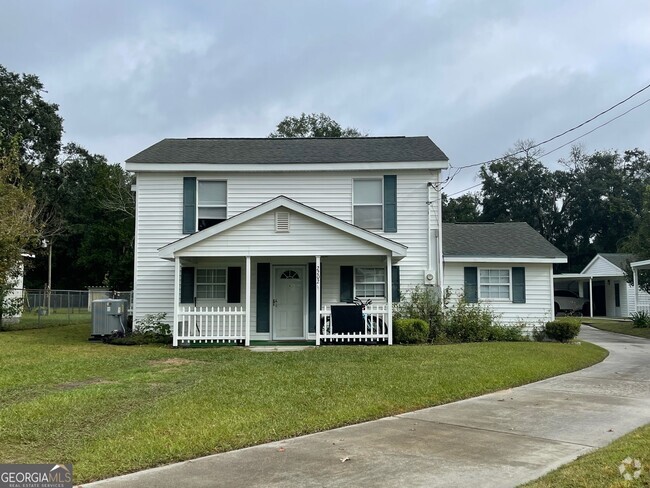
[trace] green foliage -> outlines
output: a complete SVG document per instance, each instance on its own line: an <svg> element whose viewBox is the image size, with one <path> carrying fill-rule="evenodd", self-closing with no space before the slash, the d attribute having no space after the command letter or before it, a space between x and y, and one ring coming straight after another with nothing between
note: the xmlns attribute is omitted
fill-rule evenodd
<svg viewBox="0 0 650 488"><path fill-rule="evenodd" d="M416 286L403 299L395 308L394 322L405 319L419 319L428 324L430 342L447 343L497 341L519 341L528 339L522 333L523 326L511 326L498 324L495 316L490 308L480 303L469 303L462 299L453 306L449 306L451 291L448 287L441 298L434 287Z"/></svg>
<svg viewBox="0 0 650 488"><path fill-rule="evenodd" d="M532 339L537 342L541 342L545 340L546 338L546 334L545 327L541 327L535 326L532 330L531 335Z"/></svg>
<svg viewBox="0 0 650 488"><path fill-rule="evenodd" d="M443 222L478 222L481 215L480 208L481 201L478 194L469 193L461 195L456 198L449 198L444 192L442 195L442 218Z"/></svg>
<svg viewBox="0 0 650 488"><path fill-rule="evenodd" d="M632 321L635 328L650 328L650 314L645 311L638 311L640 312L635 312L631 314Z"/></svg>
<svg viewBox="0 0 650 488"><path fill-rule="evenodd" d="M317 114L313 113L309 114L302 113L299 117L290 116L285 117L277 126L276 130L269 135L270 138L329 137L363 137L368 135L363 134L355 128L350 127L343 129L340 124L323 113Z"/></svg>
<svg viewBox="0 0 650 488"><path fill-rule="evenodd" d="M394 319L420 319L428 324L430 338L437 336L443 320L443 307L439 294L434 287L419 285L414 288L398 303L394 303ZM447 301L451 292L448 289L441 300Z"/></svg>
<svg viewBox="0 0 650 488"><path fill-rule="evenodd" d="M427 342L429 334L429 327L428 323L420 319L396 319L393 323L393 339L396 344L418 344Z"/></svg>
<svg viewBox="0 0 650 488"><path fill-rule="evenodd" d="M156 344L172 344L172 333L170 325L165 321L167 313L163 313L147 314L143 318L136 321L132 332L125 336L118 335L118 336L107 338L105 342L117 345L133 345Z"/></svg>
<svg viewBox="0 0 650 488"><path fill-rule="evenodd" d="M25 176L30 173L37 173L54 162L60 148L61 137L63 132L62 119L58 114L58 105L46 102L43 98L44 87L37 76L30 74L19 74L8 71L6 67L0 65L0 153L10 151L15 139L19 140L19 157L23 165L21 173Z"/></svg>
<svg viewBox="0 0 650 488"><path fill-rule="evenodd" d="M579 318L573 318L565 317L563 318L559 318L546 324L545 329L546 336L551 339L561 342L567 342L575 338L579 333L581 324Z"/></svg>

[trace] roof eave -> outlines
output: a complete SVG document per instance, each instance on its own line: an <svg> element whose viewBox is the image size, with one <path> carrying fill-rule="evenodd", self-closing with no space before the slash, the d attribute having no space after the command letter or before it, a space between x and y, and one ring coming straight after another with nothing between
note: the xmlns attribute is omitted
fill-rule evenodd
<svg viewBox="0 0 650 488"><path fill-rule="evenodd" d="M443 262L456 263L468 262L475 263L535 263L546 264L567 263L567 256L503 256L487 255L483 256L475 255L463 255L443 256Z"/></svg>
<svg viewBox="0 0 650 488"><path fill-rule="evenodd" d="M137 162L126 160L125 169L132 172L195 172L210 171L255 173L264 172L284 172L299 171L304 172L315 171L368 170L422 169L437 170L447 169L449 165L447 160L417 161L385 161L375 162L371 161L351 162L287 163L223 163L169 162L165 163Z"/></svg>

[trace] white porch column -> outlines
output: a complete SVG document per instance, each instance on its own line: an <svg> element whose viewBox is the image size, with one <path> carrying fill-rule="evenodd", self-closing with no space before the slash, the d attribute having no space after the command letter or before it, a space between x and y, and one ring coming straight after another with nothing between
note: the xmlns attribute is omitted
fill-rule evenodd
<svg viewBox="0 0 650 488"><path fill-rule="evenodd" d="M393 344L392 317L392 255L388 254L386 258L386 288L387 310L388 339L388 344L391 345Z"/></svg>
<svg viewBox="0 0 650 488"><path fill-rule="evenodd" d="M246 286L245 305L246 309L245 322L245 346L250 346L250 333L251 319L250 321L251 313L251 257L246 255L246 278Z"/></svg>
<svg viewBox="0 0 650 488"><path fill-rule="evenodd" d="M590 307L590 317L594 318L593 317L593 278L591 275L589 278L589 293L590 301L589 299Z"/></svg>
<svg viewBox="0 0 650 488"><path fill-rule="evenodd" d="M634 304L635 312L638 312L638 294L639 296L638 289L638 270L637 268L633 268L633 272L634 292Z"/></svg>
<svg viewBox="0 0 650 488"><path fill-rule="evenodd" d="M173 306L173 322L172 326L173 338L173 346L176 347L178 346L178 311L180 299L180 258L175 256L174 263L174 283Z"/></svg>
<svg viewBox="0 0 650 488"><path fill-rule="evenodd" d="M321 329L320 325L321 311L321 257L316 255L315 270L315 294L316 292L315 302L316 318L315 317L316 346L320 345L320 341Z"/></svg>

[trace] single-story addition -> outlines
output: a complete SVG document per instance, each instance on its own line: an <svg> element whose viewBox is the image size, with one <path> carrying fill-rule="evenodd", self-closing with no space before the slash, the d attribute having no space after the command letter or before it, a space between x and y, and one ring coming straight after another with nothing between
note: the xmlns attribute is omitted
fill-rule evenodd
<svg viewBox="0 0 650 488"><path fill-rule="evenodd" d="M634 287L628 283L626 269L630 263L637 260L635 255L627 253L599 253L590 261L580 273L561 274L554 276L556 288L571 291L588 300L592 297L590 301L593 316L620 317L629 317L636 309ZM640 309L645 308L650 310L650 295L644 291L638 290L638 305Z"/></svg>
<svg viewBox="0 0 650 488"><path fill-rule="evenodd" d="M444 287L450 289L452 303L464 296L468 302L488 305L504 324L526 324L529 328L554 319L553 264L567 262L567 256L549 242L525 222L504 223L444 223L442 228L443 250Z"/></svg>

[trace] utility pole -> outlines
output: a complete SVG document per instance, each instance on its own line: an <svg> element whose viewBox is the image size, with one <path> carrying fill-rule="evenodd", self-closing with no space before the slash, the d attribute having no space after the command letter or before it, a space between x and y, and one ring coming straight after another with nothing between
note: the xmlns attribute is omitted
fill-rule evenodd
<svg viewBox="0 0 650 488"><path fill-rule="evenodd" d="M49 316L51 312L51 301L52 279L52 241L50 241L49 244L48 268L48 285L47 308L47 312Z"/></svg>

